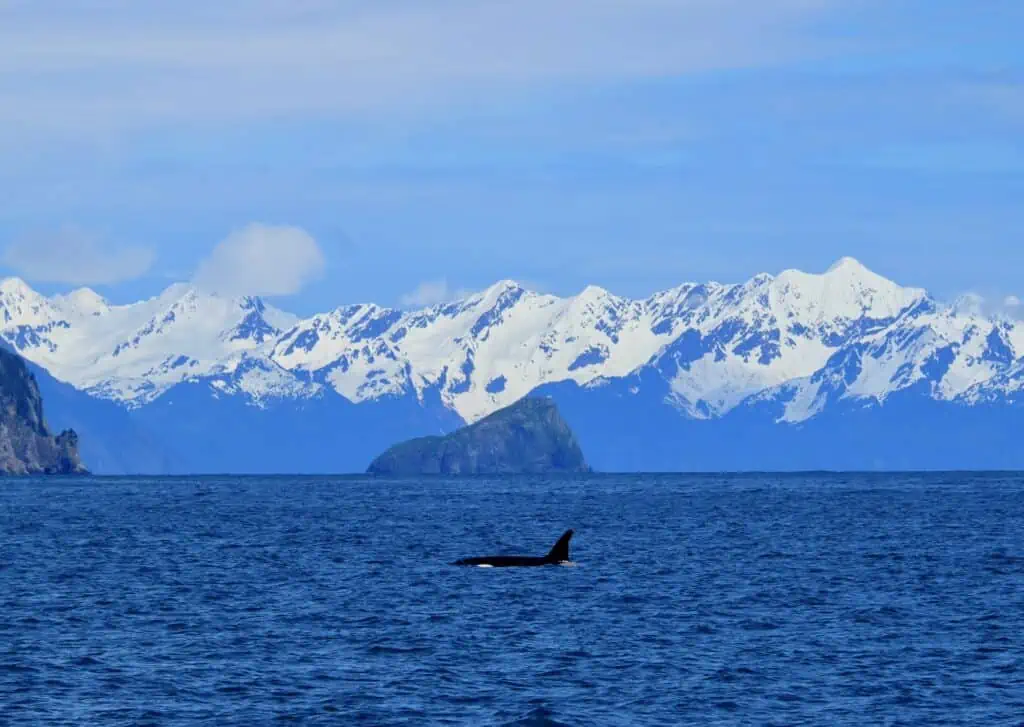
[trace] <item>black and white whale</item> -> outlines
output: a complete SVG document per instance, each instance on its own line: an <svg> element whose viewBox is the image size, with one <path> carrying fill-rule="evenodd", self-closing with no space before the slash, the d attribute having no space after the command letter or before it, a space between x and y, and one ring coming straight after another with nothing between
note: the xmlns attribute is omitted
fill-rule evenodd
<svg viewBox="0 0 1024 727"><path fill-rule="evenodd" d="M542 557L519 556L513 555L500 555L464 558L453 563L453 565L489 567L516 567L556 565L570 562L569 551L569 543L574 533L573 529L568 529L558 540L547 555Z"/></svg>

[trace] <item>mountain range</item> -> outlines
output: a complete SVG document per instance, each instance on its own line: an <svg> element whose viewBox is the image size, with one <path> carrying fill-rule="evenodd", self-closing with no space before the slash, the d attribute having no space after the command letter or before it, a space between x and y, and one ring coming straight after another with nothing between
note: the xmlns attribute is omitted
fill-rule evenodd
<svg viewBox="0 0 1024 727"><path fill-rule="evenodd" d="M146 301L114 306L89 288L47 298L16 277L0 282L3 340L33 365L54 427L76 429L85 464L97 473L314 472L363 471L373 456L399 440L450 432L531 394L552 396L576 434L591 465L598 470L890 469L1024 468L1018 432L1024 420L1024 321L989 311L972 295L948 303L877 275L852 258L842 258L821 275L789 270L736 284L687 283L642 300L625 299L593 285L567 298L530 291L507 280L460 300L413 311L356 303L302 319L254 297L224 297L181 283Z"/></svg>

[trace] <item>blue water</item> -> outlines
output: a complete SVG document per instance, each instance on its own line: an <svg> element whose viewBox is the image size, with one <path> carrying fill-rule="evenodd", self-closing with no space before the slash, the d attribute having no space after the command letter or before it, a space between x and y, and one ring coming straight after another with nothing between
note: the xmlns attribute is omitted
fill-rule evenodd
<svg viewBox="0 0 1024 727"><path fill-rule="evenodd" d="M371 725L1024 725L1024 475L824 475L644 476L404 481L317 478L0 480L0 725L366 724ZM451 567L457 557L507 552L543 555L566 527L574 527L573 567L489 569Z"/></svg>

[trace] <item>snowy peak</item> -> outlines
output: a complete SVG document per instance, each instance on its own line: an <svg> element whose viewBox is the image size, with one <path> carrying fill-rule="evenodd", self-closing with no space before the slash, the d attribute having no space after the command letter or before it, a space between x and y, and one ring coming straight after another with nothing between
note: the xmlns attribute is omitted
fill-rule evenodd
<svg viewBox="0 0 1024 727"><path fill-rule="evenodd" d="M255 297L244 297L238 300L238 307L243 317L227 334L227 340L231 342L248 341L258 344L272 342L283 333L283 329L294 325L295 317L267 306L261 298Z"/></svg>
<svg viewBox="0 0 1024 727"><path fill-rule="evenodd" d="M50 324L56 318L60 317L57 308L51 300L39 294L31 288L21 278L8 278L0 282L0 306L3 310L3 320L5 327L11 324L32 327Z"/></svg>
<svg viewBox="0 0 1024 727"><path fill-rule="evenodd" d="M37 295L25 281L19 277L13 276L3 279L0 283L0 294L6 296L25 297L29 295Z"/></svg>
<svg viewBox="0 0 1024 727"><path fill-rule="evenodd" d="M25 356L48 369L56 377L95 394L129 403L144 403L157 397L176 383L210 374L222 360L239 350L257 350L276 339L282 332L270 319L287 321L292 318L267 306L257 298L231 299L205 293L185 284L174 284L150 299L127 305L111 305L91 289L81 289L49 299L36 293L20 282L7 280L0 287L13 292L9 295L0 294L5 325L0 333Z"/></svg>
<svg viewBox="0 0 1024 727"><path fill-rule="evenodd" d="M587 285L574 299L576 303L583 304L588 304L603 301L610 298L614 299L614 296L602 287L594 285Z"/></svg>
<svg viewBox="0 0 1024 727"><path fill-rule="evenodd" d="M855 277L874 276L875 274L854 258L849 256L843 256L837 260L826 270L825 275L831 275L836 274L851 277Z"/></svg>
<svg viewBox="0 0 1024 727"><path fill-rule="evenodd" d="M790 318L799 318L804 323L817 323L831 319L857 320L864 318L875 320L891 319L928 295L923 289L905 288L871 271L854 259L846 256L835 262L824 274L811 274L796 270L783 271L772 283L773 302Z"/></svg>
<svg viewBox="0 0 1024 727"><path fill-rule="evenodd" d="M664 306L655 331L669 331L672 339L650 363L669 384L670 398L692 417L722 416L748 397L786 382L806 378L820 370L843 345L896 324L927 296L922 290L901 287L869 271L850 257L820 275L789 269L774 277L763 273L740 285L707 284L681 287L673 302L665 296L654 296Z"/></svg>
<svg viewBox="0 0 1024 727"><path fill-rule="evenodd" d="M303 319L273 308L257 297L223 297L183 284L172 285L153 298L128 305L112 305L87 288L47 299L18 278L0 281L0 334L26 356L75 387L134 406L142 406L183 382L205 382L217 396L241 395L255 404L277 396L298 398L332 392L358 403L390 396L434 396L471 422L551 382L568 381L589 385L635 375L689 417L718 417L751 399L779 401L786 421L802 421L838 401L856 399L884 402L891 394L913 387L935 398L979 402L1019 389L1024 351L1024 323L985 316L982 304L941 305L919 288L905 288L844 257L820 274L788 269L775 276L762 273L741 284L687 283L640 300L625 299L593 284L566 298L529 291L508 279L462 299L411 311L367 303L346 305Z"/></svg>
<svg viewBox="0 0 1024 727"><path fill-rule="evenodd" d="M102 315L109 311L110 306L106 299L90 288L82 287L62 296L56 296L55 300L60 307L81 316Z"/></svg>
<svg viewBox="0 0 1024 727"><path fill-rule="evenodd" d="M493 284L477 295L485 299L496 299L505 294L516 291L524 291L525 289L516 281L509 279L504 279Z"/></svg>

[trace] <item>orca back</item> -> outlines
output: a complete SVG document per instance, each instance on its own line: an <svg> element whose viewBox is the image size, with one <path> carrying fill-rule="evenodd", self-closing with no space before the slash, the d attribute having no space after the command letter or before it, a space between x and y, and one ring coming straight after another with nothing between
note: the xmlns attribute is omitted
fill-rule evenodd
<svg viewBox="0 0 1024 727"><path fill-rule="evenodd" d="M558 540L545 557L536 557L501 555L465 558L456 561L451 565L468 565L498 567L509 566L539 566L570 562L569 543L574 533L573 529L568 529Z"/></svg>

